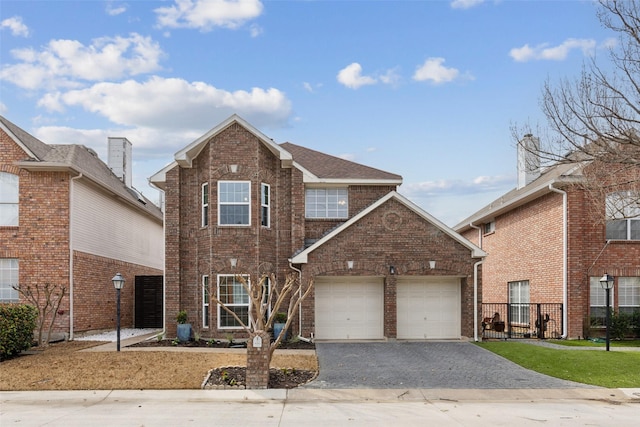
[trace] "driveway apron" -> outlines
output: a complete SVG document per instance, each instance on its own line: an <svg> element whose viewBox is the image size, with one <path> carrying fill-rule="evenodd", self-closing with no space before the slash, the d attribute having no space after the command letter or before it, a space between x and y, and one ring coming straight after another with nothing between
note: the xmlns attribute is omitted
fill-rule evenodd
<svg viewBox="0 0 640 427"><path fill-rule="evenodd" d="M411 388L432 389L542 389L565 388L594 388L592 386L554 378L524 368L482 348L467 342L371 342L369 343L316 343L316 349L320 371L318 377L303 388L346 389L350 388L389 389Z"/></svg>

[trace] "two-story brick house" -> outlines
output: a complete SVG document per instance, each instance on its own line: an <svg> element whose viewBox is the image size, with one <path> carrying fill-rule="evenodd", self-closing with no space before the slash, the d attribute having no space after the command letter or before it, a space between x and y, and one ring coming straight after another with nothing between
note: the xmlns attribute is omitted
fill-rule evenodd
<svg viewBox="0 0 640 427"><path fill-rule="evenodd" d="M131 144L124 138L109 138L111 169L91 150L81 145L47 145L0 115L0 302L7 303L25 301L14 286L57 285L66 288L66 294L58 311L54 332L72 339L78 332L115 328L116 292L110 279L119 271L127 281L121 293L122 327L131 327L145 315L142 305L134 303L134 295L139 296L149 278L157 283L154 295L142 295L142 299L151 297L156 303L156 313L148 313L160 327L162 323L163 219L160 209L131 188Z"/></svg>
<svg viewBox="0 0 640 427"><path fill-rule="evenodd" d="M175 161L153 176L150 181L165 192L166 288L166 331L169 336L175 335L175 315L180 310L187 310L190 322L201 336L223 337L228 333L241 333L234 318L212 303L210 296L214 294L246 322L249 315L249 300L237 277L244 274L254 284L263 273L274 273L280 282L288 273L298 274L303 283L314 280L313 294L303 302L298 319L293 322L294 334L321 339L376 339L395 338L418 339L475 337L479 319L477 297L480 287L480 266L484 252L395 191L402 181L400 176L335 157L289 143L278 144L240 117L233 115L175 154Z"/></svg>
<svg viewBox="0 0 640 427"><path fill-rule="evenodd" d="M623 219L604 216L607 203L624 195L626 189L621 186L601 200L594 201L593 192L585 191L583 170L594 165L587 163L558 163L546 168L540 168L540 161L535 155L536 139L528 135L518 147L518 186L456 225L454 229L486 251L488 255L483 266L483 290L482 298L485 308L484 316L489 317L500 310L501 318L516 326L513 330L548 337L576 338L590 336L590 325L602 325L605 314L606 295L598 280L606 273L615 276L611 307L630 313L640 309L640 209ZM615 175L611 176L623 184L628 177ZM602 212L602 221L596 220L599 208ZM541 327L549 320L544 336Z"/></svg>

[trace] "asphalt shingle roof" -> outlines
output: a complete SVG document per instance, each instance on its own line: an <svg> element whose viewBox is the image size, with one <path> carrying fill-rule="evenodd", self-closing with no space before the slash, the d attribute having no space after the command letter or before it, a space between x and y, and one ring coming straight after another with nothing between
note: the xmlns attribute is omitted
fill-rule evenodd
<svg viewBox="0 0 640 427"><path fill-rule="evenodd" d="M379 180L402 180L401 176L336 157L287 142L279 145L284 149L292 154L294 161L319 178L324 179L356 179Z"/></svg>

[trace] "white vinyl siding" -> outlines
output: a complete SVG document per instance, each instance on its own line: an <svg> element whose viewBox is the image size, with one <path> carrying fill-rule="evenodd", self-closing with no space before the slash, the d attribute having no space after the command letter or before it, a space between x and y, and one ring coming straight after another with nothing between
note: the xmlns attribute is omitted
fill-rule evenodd
<svg viewBox="0 0 640 427"><path fill-rule="evenodd" d="M134 208L120 202L111 195L101 192L97 188L80 181L72 181L71 243L74 250L108 258L116 259L158 269L164 269L164 235L162 222L135 210Z"/></svg>

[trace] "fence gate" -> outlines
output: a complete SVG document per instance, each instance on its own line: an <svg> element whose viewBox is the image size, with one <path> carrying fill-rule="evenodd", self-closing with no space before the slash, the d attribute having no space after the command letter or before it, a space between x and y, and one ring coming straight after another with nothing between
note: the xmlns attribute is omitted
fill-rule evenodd
<svg viewBox="0 0 640 427"><path fill-rule="evenodd" d="M135 276L135 328L163 328L163 276Z"/></svg>
<svg viewBox="0 0 640 427"><path fill-rule="evenodd" d="M556 339L561 337L563 329L563 305L559 303L482 303L482 337L498 339L516 338L535 338L544 339L551 338Z"/></svg>

